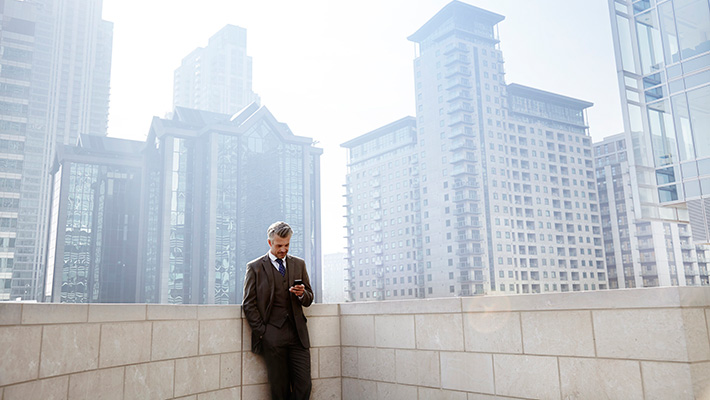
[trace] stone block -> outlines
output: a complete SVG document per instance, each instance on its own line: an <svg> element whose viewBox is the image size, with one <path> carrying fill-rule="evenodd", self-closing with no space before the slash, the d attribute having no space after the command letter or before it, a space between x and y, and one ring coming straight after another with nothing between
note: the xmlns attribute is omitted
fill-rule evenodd
<svg viewBox="0 0 710 400"><path fill-rule="evenodd" d="M580 356L594 357L595 353L591 315L591 311L557 311L553 312L522 312L522 334L525 354Z"/></svg>
<svg viewBox="0 0 710 400"><path fill-rule="evenodd" d="M341 400L341 379L339 378L317 379L312 381L312 388L311 399L316 400Z"/></svg>
<svg viewBox="0 0 710 400"><path fill-rule="evenodd" d="M496 394L505 396L542 399L560 399L560 387L557 360L555 357L518 355L494 354L494 367Z"/></svg>
<svg viewBox="0 0 710 400"><path fill-rule="evenodd" d="M344 346L350 346L373 347L375 346L374 316L345 316L341 318L341 344Z"/></svg>
<svg viewBox="0 0 710 400"><path fill-rule="evenodd" d="M220 359L220 388L226 388L241 385L241 359L242 355L239 351L235 353L221 354Z"/></svg>
<svg viewBox="0 0 710 400"><path fill-rule="evenodd" d="M373 302L340 303L340 315L363 315L406 314L417 314L458 313L462 311L460 298L438 298L434 299L426 299L395 301Z"/></svg>
<svg viewBox="0 0 710 400"><path fill-rule="evenodd" d="M651 308L671 308L678 307L680 303L679 288L674 287L661 288L579 292L561 293L530 294L524 295L463 297L462 302L463 312L501 312L532 311L616 309L621 305L625 308L640 308L644 309Z"/></svg>
<svg viewBox="0 0 710 400"><path fill-rule="evenodd" d="M22 309L22 324L62 324L88 322L88 304L61 304L41 303L39 304L23 304Z"/></svg>
<svg viewBox="0 0 710 400"><path fill-rule="evenodd" d="M699 363L691 364L691 375L693 391L697 399L710 399L710 362Z"/></svg>
<svg viewBox="0 0 710 400"><path fill-rule="evenodd" d="M428 350L439 350L460 351L464 351L464 339L462 314L432 314L416 315L416 345L417 349Z"/></svg>
<svg viewBox="0 0 710 400"><path fill-rule="evenodd" d="M38 378L40 358L40 349L42 333L42 326L8 326L6 327L0 327L0 386L2 386Z"/></svg>
<svg viewBox="0 0 710 400"><path fill-rule="evenodd" d="M598 357L647 360L658 361L693 361L708 358L710 351L707 340L699 339L700 333L704 331L707 337L707 329L702 321L684 320L684 316L702 316L701 310L659 309L636 309L632 310L603 310L593 311L594 330ZM693 332L689 341L686 336L686 332Z"/></svg>
<svg viewBox="0 0 710 400"><path fill-rule="evenodd" d="M123 400L124 378L124 367L120 367L86 372L71 375L69 379L69 391L68 398L72 400Z"/></svg>
<svg viewBox="0 0 710 400"><path fill-rule="evenodd" d="M175 360L175 383L174 388L175 396L183 396L203 392L215 390L220 388L220 355L209 355Z"/></svg>
<svg viewBox="0 0 710 400"><path fill-rule="evenodd" d="M268 383L268 378L265 363L262 357L249 352L244 352L242 355L242 385L250 385Z"/></svg>
<svg viewBox="0 0 710 400"><path fill-rule="evenodd" d="M377 347L392 348L415 349L414 315L375 315L375 344Z"/></svg>
<svg viewBox="0 0 710 400"><path fill-rule="evenodd" d="M309 349L310 353L311 369L311 378L316 380L319 376L319 349L317 348L313 348L313 347Z"/></svg>
<svg viewBox="0 0 710 400"><path fill-rule="evenodd" d="M115 322L138 321L146 321L147 306L144 304L88 304L88 322Z"/></svg>
<svg viewBox="0 0 710 400"><path fill-rule="evenodd" d="M396 377L397 383L409 384L412 385L434 387L440 387L439 360L439 353L432 351L408 350L395 350L396 368Z"/></svg>
<svg viewBox="0 0 710 400"><path fill-rule="evenodd" d="M355 379L343 378L342 383L342 400L349 400L377 399L377 383L372 381L366 381Z"/></svg>
<svg viewBox="0 0 710 400"><path fill-rule="evenodd" d="M467 400L501 400L505 398L494 396L496 395L489 395L477 393L468 393L468 397Z"/></svg>
<svg viewBox="0 0 710 400"><path fill-rule="evenodd" d="M703 309L683 309L681 311L684 323L688 355L688 360L692 362L706 361L710 361L710 330L708 327L709 321L703 324L703 318L705 314Z"/></svg>
<svg viewBox="0 0 710 400"><path fill-rule="evenodd" d="M640 362L643 380L643 386L646 400L663 400L667 399L682 400L690 400L695 399L693 389L690 364L681 363L659 362L645 362Z"/></svg>
<svg viewBox="0 0 710 400"><path fill-rule="evenodd" d="M176 398L172 399L174 400L197 400L197 395L189 395L191 396L187 396Z"/></svg>
<svg viewBox="0 0 710 400"><path fill-rule="evenodd" d="M102 368L123 365L140 363L150 361L151 343L151 332L152 328L150 322L120 322L103 324L101 328L101 337L99 366Z"/></svg>
<svg viewBox="0 0 710 400"><path fill-rule="evenodd" d="M266 384L261 384L259 385L248 385L242 387L242 398L246 400L271 400L271 396L269 386Z"/></svg>
<svg viewBox="0 0 710 400"><path fill-rule="evenodd" d="M559 368L562 386L562 399L592 398L625 399L643 399L643 391L639 361L616 360L585 358L577 358L559 357Z"/></svg>
<svg viewBox="0 0 710 400"><path fill-rule="evenodd" d="M350 378L357 378L359 374L358 371L358 348L354 347L341 347L342 372L342 376Z"/></svg>
<svg viewBox="0 0 710 400"><path fill-rule="evenodd" d="M241 351L241 319L227 319L225 320L203 320L199 322L199 354L202 355Z"/></svg>
<svg viewBox="0 0 710 400"><path fill-rule="evenodd" d="M463 314L465 345L465 350L473 352L508 353L522 354L522 339L521 332L520 313L514 312L491 312L487 313L469 313Z"/></svg>
<svg viewBox="0 0 710 400"><path fill-rule="evenodd" d="M417 386L402 385L393 383L377 382L377 399L384 400L409 400L417 398Z"/></svg>
<svg viewBox="0 0 710 400"><path fill-rule="evenodd" d="M197 308L197 317L199 320L222 319L229 319L242 320L241 305L199 305Z"/></svg>
<svg viewBox="0 0 710 400"><path fill-rule="evenodd" d="M319 372L318 376L321 378L332 378L341 377L341 351L340 347L324 347L319 349L319 360L318 364L319 368Z"/></svg>
<svg viewBox="0 0 710 400"><path fill-rule="evenodd" d="M467 400L467 394L463 392L454 391L437 389L426 388L420 387L418 391L419 399L434 400ZM473 376L472 379L476 379Z"/></svg>
<svg viewBox="0 0 710 400"><path fill-rule="evenodd" d="M304 314L310 319L310 317L323 316L339 316L339 304L312 304L311 306L303 308Z"/></svg>
<svg viewBox="0 0 710 400"><path fill-rule="evenodd" d="M67 396L69 375L65 376L32 381L16 385L4 387L3 400L27 400L31 399L52 400L66 400Z"/></svg>
<svg viewBox="0 0 710 400"><path fill-rule="evenodd" d="M153 322L152 347L152 360L160 360L194 356L198 354L198 320L186 320L184 321L159 321Z"/></svg>
<svg viewBox="0 0 710 400"><path fill-rule="evenodd" d="M164 361L131 365L125 367L124 399L165 399L173 397L175 361L174 360Z"/></svg>
<svg viewBox="0 0 710 400"><path fill-rule="evenodd" d="M211 392L198 394L197 400L241 400L241 388L236 387L234 388L223 389Z"/></svg>
<svg viewBox="0 0 710 400"><path fill-rule="evenodd" d="M147 304L147 320L192 320L197 319L197 313L198 305L178 305L156 304Z"/></svg>
<svg viewBox="0 0 710 400"><path fill-rule="evenodd" d="M41 358L39 377L41 378L95 369L98 367L100 324L73 324L71 325L52 325L43 327Z"/></svg>
<svg viewBox="0 0 710 400"><path fill-rule="evenodd" d="M440 354L441 364L441 388L446 389L495 394L493 367L493 363L492 356L488 354L455 352L443 352Z"/></svg>
<svg viewBox="0 0 710 400"><path fill-rule="evenodd" d="M395 373L395 353L394 349L360 348L358 350L358 377L363 380L384 381L395 382L396 378Z"/></svg>
<svg viewBox="0 0 710 400"><path fill-rule="evenodd" d="M251 352L251 328L249 324L246 319L242 319L242 351L247 351Z"/></svg>
<svg viewBox="0 0 710 400"><path fill-rule="evenodd" d="M0 326L7 325L20 325L22 321L22 304L12 304L5 302L0 302Z"/></svg>
<svg viewBox="0 0 710 400"><path fill-rule="evenodd" d="M309 332L310 343L312 347L340 346L340 321L339 317L331 316L313 317L309 318L307 324Z"/></svg>

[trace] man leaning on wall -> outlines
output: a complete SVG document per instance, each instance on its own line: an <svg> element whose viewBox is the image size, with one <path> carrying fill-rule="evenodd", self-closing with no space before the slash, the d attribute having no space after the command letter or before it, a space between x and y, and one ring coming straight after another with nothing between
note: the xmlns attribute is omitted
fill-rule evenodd
<svg viewBox="0 0 710 400"><path fill-rule="evenodd" d="M290 241L293 231L287 223L280 221L272 224L267 231L267 242L270 248L267 254L248 263L244 284L243 309L252 331L252 352L262 355L265 361L272 399L291 399L302 400L309 399L311 390L310 345L306 321L302 307L309 307L314 299L304 259L288 255Z"/></svg>

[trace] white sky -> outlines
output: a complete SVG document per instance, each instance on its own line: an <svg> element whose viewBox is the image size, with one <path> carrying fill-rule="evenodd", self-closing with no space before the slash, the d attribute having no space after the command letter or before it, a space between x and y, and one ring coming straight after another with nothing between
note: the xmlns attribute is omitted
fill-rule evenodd
<svg viewBox="0 0 710 400"><path fill-rule="evenodd" d="M199 0L104 0L103 18L114 23L114 33L109 136L138 140L145 139L153 116L163 116L172 109L173 72L183 57L197 47L206 46L208 38L228 23L247 28L247 52L253 59L253 89L278 120L288 124L295 135L313 137L324 150L321 160L323 254L341 252L345 245L343 197L346 168L346 154L341 143L408 115L415 115L413 70L414 44L405 39L450 1L446 0L361 0L354 2L331 0ZM601 0L465 0L470 4L504 15L506 19L498 25L507 83L517 83L595 103L588 113L591 135L595 141L623 130L607 1Z"/></svg>

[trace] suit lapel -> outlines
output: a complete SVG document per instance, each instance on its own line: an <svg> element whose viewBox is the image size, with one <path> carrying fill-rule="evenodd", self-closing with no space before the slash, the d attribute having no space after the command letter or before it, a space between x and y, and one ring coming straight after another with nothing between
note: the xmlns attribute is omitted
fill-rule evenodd
<svg viewBox="0 0 710 400"><path fill-rule="evenodd" d="M271 308L273 303L274 291L274 275L273 277L274 268L271 262L270 258L267 253L264 257L261 264L263 269L263 271L267 278L269 285L270 292L269 299L267 304L266 311L267 316L270 316Z"/></svg>
<svg viewBox="0 0 710 400"><path fill-rule="evenodd" d="M286 261L287 267L287 273L288 281L287 283L289 287L292 285L295 279L295 266L294 266L292 258L288 255L286 257L287 263Z"/></svg>

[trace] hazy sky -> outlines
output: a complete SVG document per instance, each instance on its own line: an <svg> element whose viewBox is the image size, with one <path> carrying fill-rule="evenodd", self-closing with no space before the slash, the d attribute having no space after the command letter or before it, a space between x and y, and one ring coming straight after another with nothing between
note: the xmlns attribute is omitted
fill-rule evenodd
<svg viewBox="0 0 710 400"><path fill-rule="evenodd" d="M447 4L448 0L361 0L354 2L331 0L255 0L246 2L241 0L104 0L104 19L114 22L114 33L109 136L145 140L153 116L163 116L172 109L173 72L183 57L197 47L206 46L208 38L228 23L247 28L247 52L253 59L253 89L278 120L287 124L296 135L314 138L324 150L321 162L323 254L343 251L345 244L343 197L347 155L339 144L408 115L415 115L413 70L414 44L405 39ZM592 102L594 106L588 110L590 133L595 141L623 131L607 1L601 0L466 0L470 4L504 15L506 19L498 25L507 83L517 83Z"/></svg>

